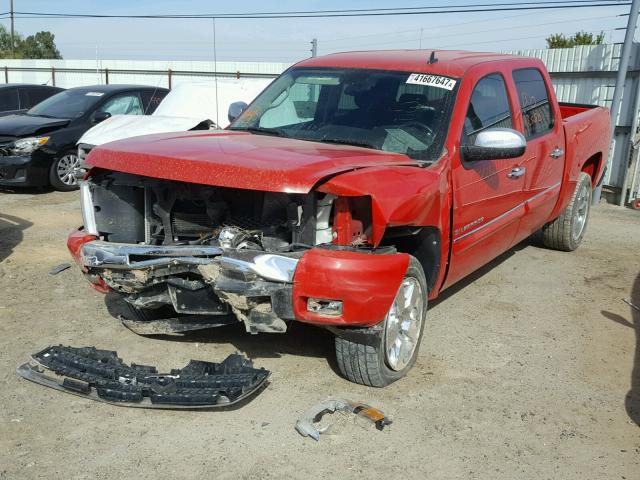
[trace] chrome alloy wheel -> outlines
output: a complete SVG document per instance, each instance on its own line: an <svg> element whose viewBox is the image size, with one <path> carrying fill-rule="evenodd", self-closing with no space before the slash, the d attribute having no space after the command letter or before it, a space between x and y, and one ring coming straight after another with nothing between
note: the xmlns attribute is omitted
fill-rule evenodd
<svg viewBox="0 0 640 480"><path fill-rule="evenodd" d="M424 313L424 297L421 286L417 279L412 277L407 277L403 281L385 320L385 352L386 362L392 370L399 371L406 367L410 361L418 345Z"/></svg>
<svg viewBox="0 0 640 480"><path fill-rule="evenodd" d="M576 197L573 211L572 234L573 241L578 241L584 230L587 221L591 199L591 194L590 185L586 183L582 183Z"/></svg>
<svg viewBox="0 0 640 480"><path fill-rule="evenodd" d="M79 157L75 154L67 154L59 159L56 168L56 173L59 179L63 184L71 186L77 184L77 180L74 174L76 169L79 167Z"/></svg>

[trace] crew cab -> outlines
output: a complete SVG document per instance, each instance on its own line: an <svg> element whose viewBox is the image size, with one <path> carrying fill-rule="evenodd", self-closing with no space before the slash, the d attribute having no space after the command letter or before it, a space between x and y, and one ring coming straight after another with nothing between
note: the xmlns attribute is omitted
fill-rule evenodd
<svg viewBox="0 0 640 480"><path fill-rule="evenodd" d="M96 290L117 292L133 308L133 329L148 334L166 327L184 329L243 322L248 332L285 332L292 321L313 324L333 331L339 370L352 382L382 387L404 376L415 362L424 332L428 300L540 229L547 247L568 251L576 249L585 234L592 192L601 177L610 139L610 117L606 108L558 103L544 64L536 59L488 53L419 50L351 52L306 59L287 70L246 108L234 104L230 116L239 115L226 130L152 135L97 146L86 159L91 168L81 187L84 226L69 235L68 248Z"/></svg>

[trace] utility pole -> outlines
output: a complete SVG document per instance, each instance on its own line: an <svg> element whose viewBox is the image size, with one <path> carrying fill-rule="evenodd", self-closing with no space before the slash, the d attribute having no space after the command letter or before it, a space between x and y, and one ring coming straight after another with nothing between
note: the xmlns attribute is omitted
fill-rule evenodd
<svg viewBox="0 0 640 480"><path fill-rule="evenodd" d="M14 50L14 9L13 0L10 0L10 39L11 57L15 59Z"/></svg>
<svg viewBox="0 0 640 480"><path fill-rule="evenodd" d="M631 54L631 50L637 22L639 7L640 9L640 0L633 0L632 2L624 39L612 102L611 109L611 123L612 139L615 138L615 130L620 109L621 100L624 88ZM596 189L593 194L592 205L597 206L601 198L603 181ZM607 159L606 168L610 169L613 159L614 149L610 148L609 154ZM620 193L625 196L625 191Z"/></svg>
<svg viewBox="0 0 640 480"><path fill-rule="evenodd" d="M317 55L317 38L313 38L311 42L311 55L312 57L316 57Z"/></svg>

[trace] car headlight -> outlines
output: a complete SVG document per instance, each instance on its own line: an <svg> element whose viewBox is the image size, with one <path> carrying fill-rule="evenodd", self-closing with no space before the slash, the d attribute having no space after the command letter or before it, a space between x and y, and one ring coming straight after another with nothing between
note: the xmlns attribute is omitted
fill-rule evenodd
<svg viewBox="0 0 640 480"><path fill-rule="evenodd" d="M12 152L18 154L26 154L30 153L39 148L47 143L50 137L30 137L21 139L15 141L11 147Z"/></svg>

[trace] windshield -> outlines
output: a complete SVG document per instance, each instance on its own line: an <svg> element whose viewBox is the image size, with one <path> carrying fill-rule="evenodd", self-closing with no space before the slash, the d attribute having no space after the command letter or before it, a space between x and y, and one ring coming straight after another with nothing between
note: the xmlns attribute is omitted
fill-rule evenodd
<svg viewBox="0 0 640 480"><path fill-rule="evenodd" d="M81 116L101 100L104 94L101 92L96 92L84 90L67 90L50 97L28 110L27 115L66 119L73 119Z"/></svg>
<svg viewBox="0 0 640 480"><path fill-rule="evenodd" d="M447 131L457 81L446 77L413 73L358 69L308 68L295 68L286 72L269 86L240 116L231 126L231 130L247 130L252 132L320 142L348 144L407 155L418 160L435 161L441 153Z"/></svg>

